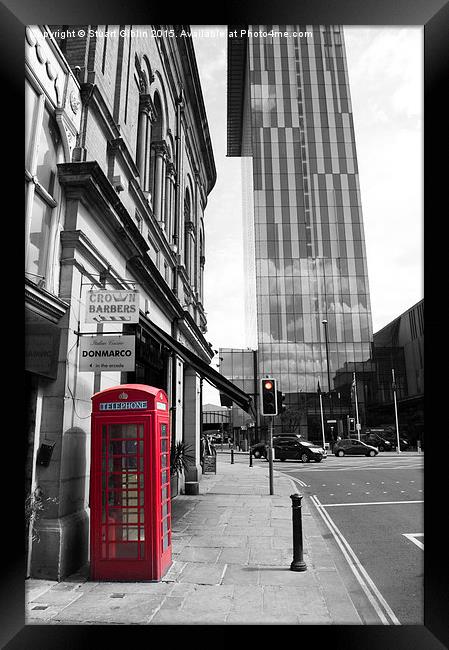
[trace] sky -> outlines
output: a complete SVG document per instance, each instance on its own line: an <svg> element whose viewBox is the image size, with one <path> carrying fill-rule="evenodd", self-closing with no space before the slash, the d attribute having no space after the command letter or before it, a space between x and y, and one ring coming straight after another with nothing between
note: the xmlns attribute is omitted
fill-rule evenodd
<svg viewBox="0 0 449 650"><path fill-rule="evenodd" d="M346 50L356 143L374 333L379 330L423 298L423 27L344 27ZM219 347L246 348L245 328L242 211L241 158L226 157L226 122L227 59L226 26L191 26L200 35L193 39L217 170L217 183L209 196L205 216L205 256L204 303L208 324L206 338L217 351ZM218 392L205 384L204 403L219 403ZM211 363L217 370L218 356Z"/></svg>

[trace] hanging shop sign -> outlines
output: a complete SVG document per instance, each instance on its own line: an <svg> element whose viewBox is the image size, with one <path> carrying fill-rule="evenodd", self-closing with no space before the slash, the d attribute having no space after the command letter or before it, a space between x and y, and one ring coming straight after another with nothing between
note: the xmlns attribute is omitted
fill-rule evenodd
<svg viewBox="0 0 449 650"><path fill-rule="evenodd" d="M79 372L109 372L113 371L128 372L133 372L135 369L135 336L131 335L123 335L119 336L86 336L80 337L79 368Z"/></svg>
<svg viewBox="0 0 449 650"><path fill-rule="evenodd" d="M139 323L139 295L138 291L132 290L92 290L87 292L86 301L86 314L85 323L91 323L110 322Z"/></svg>

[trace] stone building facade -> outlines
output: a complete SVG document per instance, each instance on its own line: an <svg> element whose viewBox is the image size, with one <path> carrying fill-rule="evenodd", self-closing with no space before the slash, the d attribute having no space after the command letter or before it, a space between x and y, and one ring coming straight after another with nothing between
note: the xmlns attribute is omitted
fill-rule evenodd
<svg viewBox="0 0 449 650"><path fill-rule="evenodd" d="M101 389L124 383L141 383L163 388L169 395L172 443L182 440L190 446L196 459L185 479L192 483L200 481L200 446L202 377L206 376L239 399L246 397L208 367L214 352L204 336L207 330L203 289L205 259L204 210L217 176L192 42L168 27L64 26L27 26L26 32L26 385L28 400L26 491L42 508L33 524L40 541L33 540L32 527L28 534L28 575L60 580L88 562L90 435L91 395ZM90 334L106 335L111 333L135 335L136 355L134 372L81 372L79 365L80 340ZM87 292L96 289L136 290L139 298L139 324L85 322ZM51 453L47 463L41 461L44 448Z"/></svg>

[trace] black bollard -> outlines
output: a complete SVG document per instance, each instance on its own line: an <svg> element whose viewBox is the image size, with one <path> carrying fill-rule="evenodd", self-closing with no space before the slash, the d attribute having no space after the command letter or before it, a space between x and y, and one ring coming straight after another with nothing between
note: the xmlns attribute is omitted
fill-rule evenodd
<svg viewBox="0 0 449 650"><path fill-rule="evenodd" d="M231 448L231 464L234 464L234 450L235 449Z"/></svg>
<svg viewBox="0 0 449 650"><path fill-rule="evenodd" d="M253 467L253 465L252 452L250 448L249 453L249 467Z"/></svg>
<svg viewBox="0 0 449 650"><path fill-rule="evenodd" d="M302 507L301 505L302 495L294 494L290 496L292 503L292 512L293 534L293 560L290 566L291 571L304 571L308 569L303 559L303 548L302 525Z"/></svg>

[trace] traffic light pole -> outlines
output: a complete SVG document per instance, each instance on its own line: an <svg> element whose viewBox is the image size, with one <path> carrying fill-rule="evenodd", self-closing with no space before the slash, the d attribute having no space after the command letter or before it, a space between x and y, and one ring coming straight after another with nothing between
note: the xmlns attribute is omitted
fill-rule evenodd
<svg viewBox="0 0 449 650"><path fill-rule="evenodd" d="M274 495L273 478L273 415L270 419L270 423L269 446L269 452L268 456L269 462L269 483L270 495Z"/></svg>

